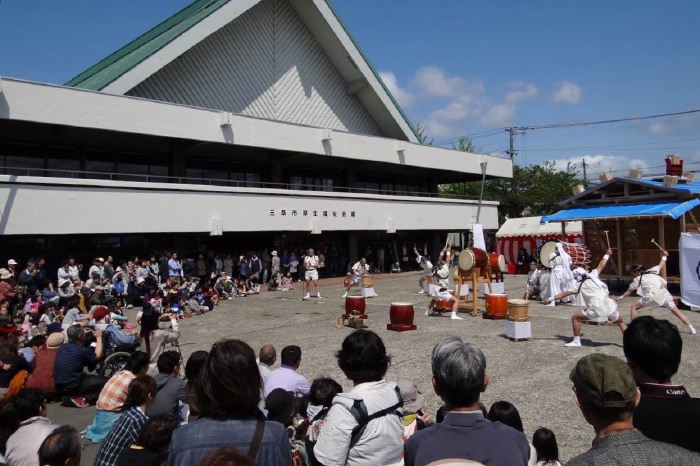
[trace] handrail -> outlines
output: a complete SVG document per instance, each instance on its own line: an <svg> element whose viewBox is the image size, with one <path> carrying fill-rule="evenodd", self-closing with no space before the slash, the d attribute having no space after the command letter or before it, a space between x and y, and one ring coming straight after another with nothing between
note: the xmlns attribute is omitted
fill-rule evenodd
<svg viewBox="0 0 700 466"><path fill-rule="evenodd" d="M478 196L461 196L445 193L404 191L337 186L330 186L311 184L265 182L261 181L247 181L216 179L210 179L194 177L178 177L170 176L104 172L81 170L74 170L5 166L0 168L0 174L5 174L17 176L35 176L52 178L53 177L75 179L103 179L113 181L142 182L155 182L179 184L188 184L242 188L258 188L292 190L338 192L418 197L460 199L478 199ZM66 176L54 176L54 172Z"/></svg>

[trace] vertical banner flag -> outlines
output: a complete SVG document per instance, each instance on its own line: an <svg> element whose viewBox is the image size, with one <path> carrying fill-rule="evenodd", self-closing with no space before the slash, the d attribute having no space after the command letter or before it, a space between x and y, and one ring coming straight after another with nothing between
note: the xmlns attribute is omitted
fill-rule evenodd
<svg viewBox="0 0 700 466"><path fill-rule="evenodd" d="M684 304L691 306L700 307L700 235L687 233L682 233L680 239L680 265L681 287L681 299Z"/></svg>
<svg viewBox="0 0 700 466"><path fill-rule="evenodd" d="M473 246L478 249L486 250L486 247L482 224L474 223L472 224L473 240Z"/></svg>

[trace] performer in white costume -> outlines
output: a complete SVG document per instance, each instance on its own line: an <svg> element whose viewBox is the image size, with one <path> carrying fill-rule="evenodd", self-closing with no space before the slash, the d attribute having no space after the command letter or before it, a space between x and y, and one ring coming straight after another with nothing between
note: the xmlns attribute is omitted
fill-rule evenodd
<svg viewBox="0 0 700 466"><path fill-rule="evenodd" d="M427 257L420 254L414 245L414 252L416 256L416 260L419 264L421 266L422 272L421 278L419 280L419 286L420 290L417 292L420 294L425 294L424 285L427 280L433 273L433 264L429 261Z"/></svg>
<svg viewBox="0 0 700 466"><path fill-rule="evenodd" d="M555 306L556 299L550 299L560 294L569 289L574 279L571 267L571 259L569 255L563 248L561 243L557 241L556 245L557 251L550 254L549 258L551 268L549 293L542 296L547 299L550 306Z"/></svg>
<svg viewBox="0 0 700 466"><path fill-rule="evenodd" d="M452 302L451 315L451 319L456 320L464 320L457 315L459 305L457 299L451 294L444 288L440 288L438 294L431 301L425 313L427 315L437 314L438 312L434 310L434 308L438 300L447 301Z"/></svg>
<svg viewBox="0 0 700 466"><path fill-rule="evenodd" d="M634 278L629 287L617 300L619 302L621 299L630 295L635 291L641 298L631 306L631 320L637 317L639 310L648 305L655 304L661 307L668 309L687 326L691 334L696 334L696 330L685 315L676 306L672 296L668 291L666 287L666 280L662 278L659 274L661 270L666 264L668 253L667 251L662 251L662 257L659 264L645 271L643 265L636 265L632 267L631 274Z"/></svg>
<svg viewBox="0 0 700 466"><path fill-rule="evenodd" d="M350 282L347 287L346 292L342 296L344 299L348 294L353 286L360 284L362 277L369 274L369 266L366 262L366 260L363 256L359 261L354 264L351 269Z"/></svg>

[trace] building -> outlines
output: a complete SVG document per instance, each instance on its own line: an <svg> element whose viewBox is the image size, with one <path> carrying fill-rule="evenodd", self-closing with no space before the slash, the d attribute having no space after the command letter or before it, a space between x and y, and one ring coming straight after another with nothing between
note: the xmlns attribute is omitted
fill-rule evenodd
<svg viewBox="0 0 700 466"><path fill-rule="evenodd" d="M597 263L607 247L607 237L614 252L603 273L608 277L627 278L633 264L642 264L649 267L659 264L660 256L659 249L652 241L656 242L669 252L669 259L663 273L672 282L678 282L680 277L679 258L679 245L680 233L688 231L700 232L696 218L700 213L700 183L689 179L668 176L664 179L652 180L616 177L593 186L562 203L565 209L541 219L545 222L560 222L583 221L583 242L591 252L593 264Z"/></svg>
<svg viewBox="0 0 700 466"><path fill-rule="evenodd" d="M213 248L237 251L332 244L342 245L351 260L368 247L391 243L400 256L402 245L425 244L435 249L446 232L468 230L477 214L477 200L449 199L437 196L438 184L482 179L482 165L488 178L513 176L510 160L421 145L410 122L326 0L198 0L62 86L0 77L0 204L2 208L0 256L91 254L96 250L115 248L115 254L159 250L202 251ZM497 229L497 202L483 202L479 219L486 229Z"/></svg>

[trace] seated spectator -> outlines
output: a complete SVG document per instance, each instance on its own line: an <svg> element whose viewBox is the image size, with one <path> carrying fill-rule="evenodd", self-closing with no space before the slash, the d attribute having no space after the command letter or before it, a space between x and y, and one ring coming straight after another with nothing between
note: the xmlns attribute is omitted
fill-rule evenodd
<svg viewBox="0 0 700 466"><path fill-rule="evenodd" d="M176 417L181 421L183 420L180 411L180 403L187 403L187 394L186 383L183 379L179 378L181 365L182 361L180 353L175 351L166 351L159 356L157 363L159 373L155 377L158 390L154 403L150 407L146 414L150 417L162 414L167 414Z"/></svg>
<svg viewBox="0 0 700 466"><path fill-rule="evenodd" d="M16 336L22 334L22 330L15 325L12 318L9 314L0 314L0 337L4 337L11 334Z"/></svg>
<svg viewBox="0 0 700 466"><path fill-rule="evenodd" d="M58 291L54 290L53 282L48 281L46 288L41 290L41 299L43 303L53 303L53 305L57 307L59 303L60 296Z"/></svg>
<svg viewBox="0 0 700 466"><path fill-rule="evenodd" d="M37 352L40 348L44 347L47 339L47 337L43 335L38 335L26 343L24 347L19 350L22 357L26 360L30 367L30 373L34 366L35 356Z"/></svg>
<svg viewBox="0 0 700 466"><path fill-rule="evenodd" d="M95 460L94 466L114 466L119 456L123 450L136 442L141 431L148 418L145 413L154 400L157 392L157 387L154 379L146 374L133 379L129 385L127 399L123 413L112 427L101 445Z"/></svg>
<svg viewBox="0 0 700 466"><path fill-rule="evenodd" d="M187 304L191 312L196 315L200 315L210 310L208 307L203 305L197 300L194 292L190 292L188 297Z"/></svg>
<svg viewBox="0 0 700 466"><path fill-rule="evenodd" d="M121 415L127 402L129 385L132 380L139 376L145 375L148 367L148 358L146 354L140 351L136 351L129 358L124 369L113 375L107 382L100 393L96 406L96 410L95 417L91 425L86 428L84 432L86 438L94 443L99 443L103 441L113 425Z"/></svg>
<svg viewBox="0 0 700 466"><path fill-rule="evenodd" d="M259 353L258 357L259 361L258 365L260 373L263 383L263 388L267 382L267 380L272 371L271 367L275 364L277 356L276 355L276 349L270 344L266 344L261 347Z"/></svg>
<svg viewBox="0 0 700 466"><path fill-rule="evenodd" d="M60 298L59 302L64 305L68 300L76 295L76 291L70 279L68 278L58 278L58 287L57 291Z"/></svg>
<svg viewBox="0 0 700 466"><path fill-rule="evenodd" d="M67 306L67 310L64 315L63 319L61 323L64 330L75 323L79 323L82 325L87 325L87 315L82 313L78 307L78 297L73 295L68 301Z"/></svg>
<svg viewBox="0 0 700 466"><path fill-rule="evenodd" d="M538 428L533 435L532 444L535 448L537 453L537 462L534 466L561 466L559 459L558 447L555 435L550 429L544 428Z"/></svg>
<svg viewBox="0 0 700 466"><path fill-rule="evenodd" d="M291 392L279 388L274 390L270 393L265 401L265 406L268 420L277 422L284 426L287 432L292 445L292 456L294 464L309 464L306 448L303 438L306 433L308 424L306 419L301 416L299 412L299 408L302 400L298 398Z"/></svg>
<svg viewBox="0 0 700 466"><path fill-rule="evenodd" d="M458 337L448 337L435 346L432 353L432 364L433 384L435 392L445 403L447 412L442 422L430 428L417 432L408 439L404 446L405 466L424 465L435 461L459 458L482 462L490 466L527 466L530 450L527 440L523 433L501 423L494 423L485 419L481 411L480 394L488 387L489 377L486 371L486 360L480 349Z"/></svg>
<svg viewBox="0 0 700 466"><path fill-rule="evenodd" d="M621 460L625 465L688 466L700 464L700 455L675 445L650 440L634 428L633 419L634 410L640 399L640 393L636 386L631 369L625 362L615 357L599 353L594 353L580 359L570 374L570 378L573 383L575 401L585 419L593 428L596 434L590 450L577 456L568 462L566 466L571 466L620 464Z"/></svg>
<svg viewBox="0 0 700 466"><path fill-rule="evenodd" d="M112 322L110 313L107 307L103 306L98 306L93 312L93 317L96 327L104 330L104 331L109 337L111 344L118 347L123 346L133 346L136 342L136 336L132 334L124 334L119 327Z"/></svg>
<svg viewBox="0 0 700 466"><path fill-rule="evenodd" d="M273 390L277 388L281 388L287 391L291 391L296 396L301 396L309 393L310 385L307 379L302 375L297 372L301 362L301 347L294 345L283 347L281 354L281 366L270 373L265 384L265 398Z"/></svg>
<svg viewBox="0 0 700 466"><path fill-rule="evenodd" d="M158 358L165 350L167 344L176 343L180 335L179 326L176 316L173 314L163 314L163 316L168 318L171 323L171 328L167 329L162 329L158 326L161 319L161 315L150 307L144 307L144 312L141 318L141 328L139 336L140 340L140 349L149 355L149 365L148 374L154 376L158 374L157 363Z"/></svg>
<svg viewBox="0 0 700 466"><path fill-rule="evenodd" d="M50 434L42 443L38 451L39 464L43 466L80 466L81 458L81 450L80 440L77 431L72 427L67 425L59 427Z"/></svg>
<svg viewBox="0 0 700 466"><path fill-rule="evenodd" d="M198 466L256 466L256 463L247 456L244 455L234 448L227 447L223 447L213 451L209 454L200 462Z"/></svg>
<svg viewBox="0 0 700 466"><path fill-rule="evenodd" d="M524 433L523 423L517 408L511 403L507 401L497 401L492 404L487 415L487 420L494 422L500 422L517 430ZM530 452L528 465L533 466L535 465L537 453L533 445L530 444Z"/></svg>
<svg viewBox="0 0 700 466"><path fill-rule="evenodd" d="M222 340L214 343L195 388L200 417L197 421L181 427L174 432L169 453L169 466L196 466L212 451L225 446L233 447L254 459L256 464L270 466L291 465L291 447L285 429L280 424L264 420L258 408L261 390L261 381L253 349L241 340Z"/></svg>
<svg viewBox="0 0 700 466"><path fill-rule="evenodd" d="M102 332L98 330L92 332L96 340L96 345L94 351L84 346L85 338L85 330L79 326L71 326L66 331L68 343L60 346L56 355L53 374L57 393L64 397L63 403L66 407L72 404L78 407L85 407L96 402L100 392L107 381L105 377L85 373L85 368L93 372L103 355Z"/></svg>
<svg viewBox="0 0 700 466"><path fill-rule="evenodd" d="M525 293L523 299L530 300L528 299L541 300L539 282L540 270L537 265L537 263L533 261L529 266L530 269L527 276L526 286Z"/></svg>
<svg viewBox="0 0 700 466"><path fill-rule="evenodd" d="M683 342L677 327L666 320L659 320L651 316L641 316L631 322L623 336L623 345L626 358L641 394L641 399L634 413L634 426L650 439L674 444L696 452L700 452L700 440L696 434L700 429L700 399L691 397L683 385L673 383L671 379L677 373L681 360Z"/></svg>
<svg viewBox="0 0 700 466"><path fill-rule="evenodd" d="M56 357L59 347L64 343L65 339L63 332L53 333L47 337L45 346L38 349L35 354L33 370L26 384L26 388L35 388L43 391L48 398L53 398L56 392L53 374Z"/></svg>
<svg viewBox="0 0 700 466"><path fill-rule="evenodd" d="M39 307L37 327L40 334L45 333L47 328L53 323L58 321L56 311L55 313L56 305L52 302L45 302Z"/></svg>
<svg viewBox="0 0 700 466"><path fill-rule="evenodd" d="M313 451L315 445L326 417L332 405L333 400L337 394L342 393L342 386L333 379L329 378L318 378L312 382L305 411L305 415L307 419L308 425L305 441L305 447L306 453L309 458L309 464L315 465L318 464Z"/></svg>
<svg viewBox="0 0 700 466"><path fill-rule="evenodd" d="M44 404L44 395L41 391L34 389L26 389L17 394L11 402L13 411L19 424L19 428L7 439L5 458L9 466L19 465L24 466L40 466L39 459L37 454L44 439L59 426L51 423L47 416L46 408Z"/></svg>
<svg viewBox="0 0 700 466"><path fill-rule="evenodd" d="M31 367L24 357L18 354L19 348L18 339L16 335L8 335L0 339L0 361L2 365L0 367L0 399L11 396L9 392L10 384L15 376L23 376L25 380ZM20 386L25 386L23 381Z"/></svg>
<svg viewBox="0 0 700 466"><path fill-rule="evenodd" d="M199 411L196 404L196 400L195 385L198 381L208 355L206 351L200 350L192 353L188 359L185 368L185 374L187 394L187 402L189 410L189 413L187 421L191 422L195 420L199 417Z"/></svg>
<svg viewBox="0 0 700 466"><path fill-rule="evenodd" d="M123 450L117 459L116 466L152 465L153 466L166 464L168 457L168 451L173 432L179 425L179 421L171 415L157 415L149 418L144 425L135 444Z"/></svg>
<svg viewBox="0 0 700 466"><path fill-rule="evenodd" d="M403 412L404 440L409 438L415 432L433 424L432 417L429 413L423 412L423 408L424 396L413 382L406 380L401 380L397 382L403 402Z"/></svg>
<svg viewBox="0 0 700 466"><path fill-rule="evenodd" d="M395 386L387 383L383 378L390 364L390 358L380 337L368 330L356 330L345 338L340 349L336 355L340 369L353 382L354 387L350 392L337 394L334 399L319 435L314 451L315 458L323 465L358 465L362 464L393 465L401 465L402 437L403 432L401 407L403 403ZM369 415L366 419L357 419L351 410L355 408L356 401L362 404L358 407ZM356 433L352 431L359 425L361 429Z"/></svg>

